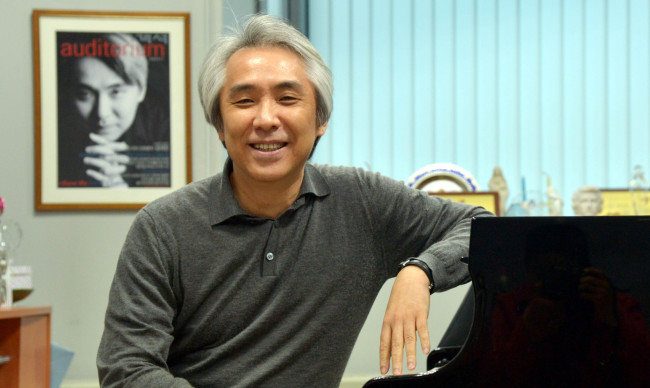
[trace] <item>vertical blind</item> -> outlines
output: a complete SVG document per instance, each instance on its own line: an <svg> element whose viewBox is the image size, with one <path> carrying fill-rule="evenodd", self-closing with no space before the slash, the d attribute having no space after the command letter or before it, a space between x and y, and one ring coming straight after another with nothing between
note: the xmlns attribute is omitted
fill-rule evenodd
<svg viewBox="0 0 650 388"><path fill-rule="evenodd" d="M327 131L312 160L319 163L361 166L404 181L419 167L432 163L452 162L472 172L484 190L495 166L500 166L511 188L511 198L519 192L519 182L525 177L528 189L544 190L547 175L565 200L565 214L572 214L568 203L574 190L587 183L603 188L626 188L636 163L650 169L650 0L311 0L308 8L309 36L333 71L335 84L334 111Z"/></svg>

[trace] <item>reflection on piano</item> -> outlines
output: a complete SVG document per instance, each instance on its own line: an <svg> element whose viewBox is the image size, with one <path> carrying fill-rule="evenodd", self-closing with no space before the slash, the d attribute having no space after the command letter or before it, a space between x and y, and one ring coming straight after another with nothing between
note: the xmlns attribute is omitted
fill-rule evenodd
<svg viewBox="0 0 650 388"><path fill-rule="evenodd" d="M379 377L368 381L363 387L423 387L436 386L581 387L650 387L650 217L631 216L627 217L516 217L478 218L472 221L469 264L473 285L452 324L456 326L463 309L473 305L471 327L462 347L437 349L429 358L429 371L423 374ZM455 327L450 327L440 343L445 346L454 335Z"/></svg>

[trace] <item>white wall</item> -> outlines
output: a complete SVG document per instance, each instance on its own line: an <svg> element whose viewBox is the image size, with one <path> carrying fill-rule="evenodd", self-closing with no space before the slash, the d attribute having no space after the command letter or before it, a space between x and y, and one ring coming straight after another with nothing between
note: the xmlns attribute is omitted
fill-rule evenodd
<svg viewBox="0 0 650 388"><path fill-rule="evenodd" d="M0 64L0 195L6 199L7 207L4 216L19 221L24 233L24 240L16 254L17 264L32 265L35 293L16 305L49 305L53 307L51 340L74 351L75 355L67 377L78 379L96 379L95 357L102 330L108 291L121 245L136 212L129 211L34 212L34 128L31 13L33 9L52 9L190 12L191 34L193 177L198 179L221 170L222 148L211 127L205 124L195 88L199 65L212 37L218 34L221 24L221 0L122 0L100 1L70 0L49 1L43 0L0 0L0 50L3 54Z"/></svg>

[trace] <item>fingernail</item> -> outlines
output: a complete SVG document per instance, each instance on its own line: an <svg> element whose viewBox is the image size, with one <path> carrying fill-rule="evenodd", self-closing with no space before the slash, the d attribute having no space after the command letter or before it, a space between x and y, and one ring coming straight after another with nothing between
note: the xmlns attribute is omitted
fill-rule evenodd
<svg viewBox="0 0 650 388"><path fill-rule="evenodd" d="M414 363L409 363L408 365L408 369L411 370L413 370L415 367Z"/></svg>
<svg viewBox="0 0 650 388"><path fill-rule="evenodd" d="M386 367L381 367L381 374L386 374L388 372L388 368Z"/></svg>
<svg viewBox="0 0 650 388"><path fill-rule="evenodd" d="M429 347L425 347L423 351L425 353L423 354L428 354L430 351Z"/></svg>
<svg viewBox="0 0 650 388"><path fill-rule="evenodd" d="M396 375L402 374L401 373L401 368L394 368L393 370L393 374Z"/></svg>

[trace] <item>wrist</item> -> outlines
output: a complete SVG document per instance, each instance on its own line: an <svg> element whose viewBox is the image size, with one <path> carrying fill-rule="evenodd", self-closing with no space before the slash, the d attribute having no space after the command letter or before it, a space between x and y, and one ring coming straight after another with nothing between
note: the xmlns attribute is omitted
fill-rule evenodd
<svg viewBox="0 0 650 388"><path fill-rule="evenodd" d="M429 293L432 294L435 288L435 281L434 283L432 272L430 268L424 261L418 259L412 258L408 258L410 259L405 260L399 264L400 271L405 268L409 266L414 266L419 268L423 271L426 276L428 280L428 285Z"/></svg>

